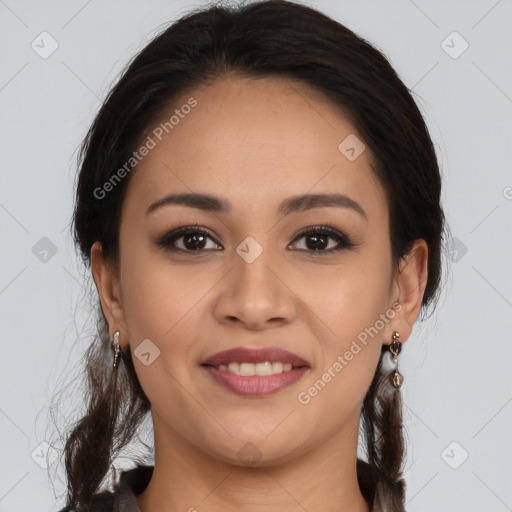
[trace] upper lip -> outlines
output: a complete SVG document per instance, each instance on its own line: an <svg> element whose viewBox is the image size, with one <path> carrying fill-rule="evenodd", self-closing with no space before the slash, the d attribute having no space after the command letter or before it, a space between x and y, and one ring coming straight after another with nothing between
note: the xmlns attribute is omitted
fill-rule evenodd
<svg viewBox="0 0 512 512"><path fill-rule="evenodd" d="M205 359L201 364L214 366L227 365L232 362L262 363L267 361L274 362L290 363L294 367L310 366L309 362L297 355L288 351L276 347L252 349L248 348L238 347L233 349L219 352Z"/></svg>

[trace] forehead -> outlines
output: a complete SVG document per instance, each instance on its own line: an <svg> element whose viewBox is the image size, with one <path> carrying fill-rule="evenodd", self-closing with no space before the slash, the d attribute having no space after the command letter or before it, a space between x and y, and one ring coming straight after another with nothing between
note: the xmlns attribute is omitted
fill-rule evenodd
<svg viewBox="0 0 512 512"><path fill-rule="evenodd" d="M251 79L243 78L225 78L191 90L175 101L145 133L154 140L154 147L140 162L133 173L125 202L128 207L141 211L168 192L202 192L229 198L238 213L253 213L258 207L268 203L275 205L285 197L309 193L342 193L365 205L369 215L382 213L386 206L383 192L371 166L371 156L366 148L355 160L349 160L339 149L341 141L362 139L346 116L335 106L319 93L303 84L278 78ZM154 133L176 113L171 129L164 130L159 139ZM193 108L179 109L192 97L197 103Z"/></svg>

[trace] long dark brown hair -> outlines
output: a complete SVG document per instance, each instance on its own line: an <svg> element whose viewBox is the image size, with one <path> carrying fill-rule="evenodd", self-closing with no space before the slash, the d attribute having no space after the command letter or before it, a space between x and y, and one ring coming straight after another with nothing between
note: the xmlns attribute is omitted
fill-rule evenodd
<svg viewBox="0 0 512 512"><path fill-rule="evenodd" d="M375 162L375 172L386 192L390 215L390 239L394 268L398 269L401 258L409 252L415 239L424 239L428 246L428 279L422 301L422 314L437 301L440 287L445 220L440 202L441 178L434 147L423 118L410 90L405 86L383 54L369 43L344 26L311 7L283 0L270 0L245 4L213 5L192 11L167 27L134 57L108 95L87 134L78 154L79 169L72 228L75 243L85 265L90 269L90 250L95 241L100 241L107 261L117 269L119 262L119 225L121 209L131 175L127 175L102 199L96 193L130 158L153 123L160 119L171 101L192 88L232 74L250 78L281 77L304 83L321 92L343 111L361 135ZM108 325L96 298L97 333L85 354L84 374L87 380L85 394L86 414L70 427L64 450L67 481L67 503L82 511L89 510L117 455L134 437L150 409L150 403L138 381L129 350L123 350L120 368L113 372ZM390 396L381 391L387 377L383 374L381 357L374 378L364 399L361 419L372 485L380 483L391 491L394 512L403 510L405 486L401 468L404 456L401 395L398 390Z"/></svg>

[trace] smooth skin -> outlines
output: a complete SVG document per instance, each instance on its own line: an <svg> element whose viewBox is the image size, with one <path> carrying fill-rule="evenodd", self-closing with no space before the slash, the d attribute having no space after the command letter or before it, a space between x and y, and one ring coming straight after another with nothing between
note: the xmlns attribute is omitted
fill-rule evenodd
<svg viewBox="0 0 512 512"><path fill-rule="evenodd" d="M418 239L395 273L392 268L386 196L372 169L369 148L352 162L337 149L342 140L358 132L343 113L317 92L302 84L279 78L250 79L228 76L189 91L161 116L166 119L192 95L198 105L135 167L122 210L120 233L120 269L118 274L104 259L99 241L91 249L93 275L111 335L119 329L121 347L130 347L137 376L152 405L155 448L155 470L147 489L136 498L142 512L169 512L195 510L199 512L287 512L303 510L310 512L367 512L371 509L359 490L356 469L358 431L362 402L374 375L383 343L389 345L395 329L403 343L408 339L419 312L427 278L427 244ZM233 347L276 347L291 351L310 362L311 369L295 384L265 397L243 397L217 384L199 364L210 355ZM298 394L309 389L362 332L398 301L402 308L307 405L298 402ZM322 207L282 215L276 210L280 202L296 195L333 193L346 195L361 206L367 217L348 207ZM194 193L215 195L231 203L232 210L224 214L181 205L166 205L146 215L146 208L169 194ZM178 227L196 225L210 234L195 245L182 236L162 248L157 240ZM322 234L300 236L305 227L327 225L345 235L355 246L324 254L341 243ZM148 366L133 354L138 345L148 338L161 352ZM264 251L250 264L235 249L250 236ZM251 463L241 457L250 445L254 455ZM323 247L315 252L315 236L322 236Z"/></svg>

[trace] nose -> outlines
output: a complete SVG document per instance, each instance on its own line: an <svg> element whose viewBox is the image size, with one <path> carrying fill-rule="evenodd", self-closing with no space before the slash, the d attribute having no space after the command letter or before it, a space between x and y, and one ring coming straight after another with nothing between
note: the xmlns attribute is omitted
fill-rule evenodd
<svg viewBox="0 0 512 512"><path fill-rule="evenodd" d="M288 285L283 267L278 265L268 252L264 251L250 264L237 254L234 260L234 265L232 269L219 284L219 293L215 305L215 316L220 323L229 324L240 324L250 330L262 330L287 324L293 321L297 313L297 300L293 292Z"/></svg>

